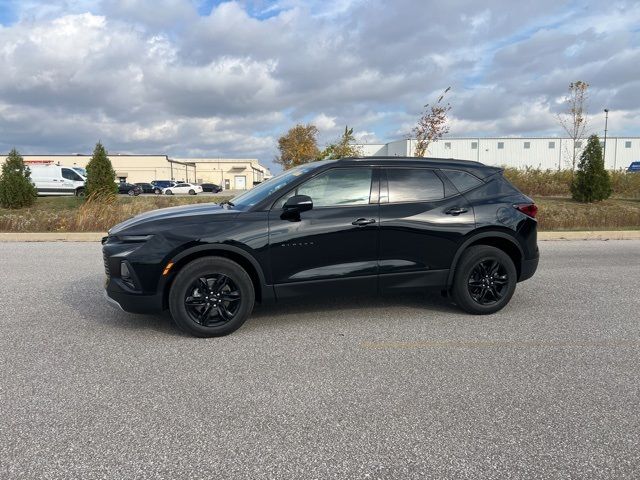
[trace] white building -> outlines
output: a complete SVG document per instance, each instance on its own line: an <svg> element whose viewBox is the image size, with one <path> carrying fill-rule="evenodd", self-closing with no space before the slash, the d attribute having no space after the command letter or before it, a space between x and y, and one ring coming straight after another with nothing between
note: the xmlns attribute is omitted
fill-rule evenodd
<svg viewBox="0 0 640 480"><path fill-rule="evenodd" d="M478 161L487 165L518 167L533 167L545 169L571 168L573 145L572 139L555 137L535 138L506 138L444 138L430 145L426 156L438 158L451 158ZM605 167L609 169L625 169L634 161L640 161L640 137L608 137L606 142ZM416 139L406 139L383 144L365 144L360 146L364 156L414 156ZM578 158L586 143L586 139L576 144Z"/></svg>

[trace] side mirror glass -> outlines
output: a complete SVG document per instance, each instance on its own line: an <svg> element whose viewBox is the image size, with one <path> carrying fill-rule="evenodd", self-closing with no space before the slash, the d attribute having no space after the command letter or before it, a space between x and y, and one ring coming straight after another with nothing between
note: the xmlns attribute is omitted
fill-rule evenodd
<svg viewBox="0 0 640 480"><path fill-rule="evenodd" d="M313 202L310 196L304 195L295 195L287 200L283 207L284 213L301 213L313 209Z"/></svg>

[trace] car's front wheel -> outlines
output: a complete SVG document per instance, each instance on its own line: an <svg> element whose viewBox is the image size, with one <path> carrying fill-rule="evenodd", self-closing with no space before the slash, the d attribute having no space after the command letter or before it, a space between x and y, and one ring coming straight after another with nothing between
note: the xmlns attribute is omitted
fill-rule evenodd
<svg viewBox="0 0 640 480"><path fill-rule="evenodd" d="M239 264L222 257L206 257L192 261L179 271L169 293L169 306L173 320L182 330L199 337L213 337L226 335L238 329L246 320L252 311L255 299L255 292L250 276Z"/></svg>
<svg viewBox="0 0 640 480"><path fill-rule="evenodd" d="M196 195L196 194L195 190L191 189L190 189L188 193L190 194L188 195Z"/></svg>
<svg viewBox="0 0 640 480"><path fill-rule="evenodd" d="M472 246L463 253L456 267L452 291L453 298L457 305L467 312L474 314L490 314L501 310L510 300L515 290L517 281L517 271L511 258L503 251L494 247L484 245Z"/></svg>
<svg viewBox="0 0 640 480"><path fill-rule="evenodd" d="M162 192L162 190L157 188L155 190L154 188L154 192L156 195L160 195Z"/></svg>
<svg viewBox="0 0 640 480"><path fill-rule="evenodd" d="M127 192L129 196L135 196L136 192L132 189L131 189Z"/></svg>

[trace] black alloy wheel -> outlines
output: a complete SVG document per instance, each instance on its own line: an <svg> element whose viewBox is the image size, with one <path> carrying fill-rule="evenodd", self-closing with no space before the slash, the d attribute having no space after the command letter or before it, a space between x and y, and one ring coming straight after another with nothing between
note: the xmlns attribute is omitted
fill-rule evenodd
<svg viewBox="0 0 640 480"><path fill-rule="evenodd" d="M190 334L201 337L213 337L226 335L238 329L246 320L252 311L255 299L255 292L253 282L246 270L234 261L221 257L211 256L194 260L179 270L170 288L169 295L169 308L173 319L177 326Z"/></svg>
<svg viewBox="0 0 640 480"><path fill-rule="evenodd" d="M129 196L133 196L137 193L132 189L131 189L127 192Z"/></svg>
<svg viewBox="0 0 640 480"><path fill-rule="evenodd" d="M455 274L451 290L452 296L456 304L465 311L474 314L490 314L498 311L508 304L515 290L517 281L517 271L513 261L507 253L495 247L484 245L475 245L464 251L455 267Z"/></svg>
<svg viewBox="0 0 640 480"><path fill-rule="evenodd" d="M492 305L501 300L506 294L508 290L508 274L504 266L497 259L490 259L479 262L472 270L468 280L468 286L469 292L474 301L482 305Z"/></svg>
<svg viewBox="0 0 640 480"><path fill-rule="evenodd" d="M187 290L184 302L185 308L192 321L204 327L219 326L232 320L237 314L240 309L242 298L241 292L233 280L223 274L203 276L194 281Z"/></svg>

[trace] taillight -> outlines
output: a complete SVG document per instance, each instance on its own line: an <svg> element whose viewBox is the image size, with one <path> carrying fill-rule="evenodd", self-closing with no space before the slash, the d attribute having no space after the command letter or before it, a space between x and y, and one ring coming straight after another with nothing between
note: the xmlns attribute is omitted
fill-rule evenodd
<svg viewBox="0 0 640 480"><path fill-rule="evenodd" d="M536 216L538 211L538 207L533 203L529 203L527 204L518 204L514 205L515 208L526 215L532 218L536 218Z"/></svg>

